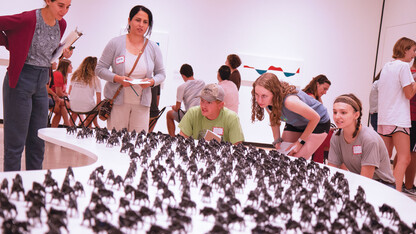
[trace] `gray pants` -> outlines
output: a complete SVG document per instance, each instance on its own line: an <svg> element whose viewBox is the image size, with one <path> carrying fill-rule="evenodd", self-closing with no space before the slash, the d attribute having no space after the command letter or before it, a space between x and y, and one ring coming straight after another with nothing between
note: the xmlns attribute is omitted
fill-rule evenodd
<svg viewBox="0 0 416 234"><path fill-rule="evenodd" d="M21 168L21 157L25 146L26 166L26 170L37 170L42 169L45 148L44 141L39 138L37 134L38 130L47 126L48 104L48 99L46 87L49 75L49 68L33 66L25 64L21 72L16 88L10 88L9 83L9 77L7 72L3 84L3 103L4 125L4 171L19 171Z"/></svg>

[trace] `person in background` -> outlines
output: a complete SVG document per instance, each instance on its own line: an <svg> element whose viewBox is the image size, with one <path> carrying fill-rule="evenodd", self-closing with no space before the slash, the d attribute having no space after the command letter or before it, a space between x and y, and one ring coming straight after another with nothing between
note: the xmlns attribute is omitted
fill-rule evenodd
<svg viewBox="0 0 416 234"><path fill-rule="evenodd" d="M411 157L410 162L405 172L405 181L403 186L402 187L402 191L407 194L409 194L415 196L416 194L416 188L414 185L415 176L416 172L416 95L414 95L410 100L411 127L410 130L410 147ZM411 72L413 76L414 79L416 79L416 59L413 59L413 62L411 68Z"/></svg>
<svg viewBox="0 0 416 234"><path fill-rule="evenodd" d="M185 114L191 107L199 105L200 101L199 95L201 91L205 86L205 82L201 80L197 80L192 76L194 75L192 67L188 64L183 64L180 69L180 73L185 83L180 85L177 89L176 105L172 106L172 110L168 111L166 116L168 132L170 136L175 136L175 125L174 121L179 122ZM181 108L182 101L184 104L185 109L184 112Z"/></svg>
<svg viewBox="0 0 416 234"><path fill-rule="evenodd" d="M377 131L377 127L378 111L378 81L380 77L380 71L373 79L372 87L370 92L369 99L370 108L369 109L370 118L370 122L375 131Z"/></svg>
<svg viewBox="0 0 416 234"><path fill-rule="evenodd" d="M322 96L327 93L330 87L331 83L325 75L321 74L312 79L308 85L303 89L303 91L313 98L317 100L322 103ZM314 153L312 156L312 160L316 162L323 163L324 163L325 155L325 151L328 151L330 146L330 139L333 133L333 128L329 130L328 135L324 141L318 148Z"/></svg>
<svg viewBox="0 0 416 234"><path fill-rule="evenodd" d="M57 69L53 74L53 84L51 88L54 93L60 97L59 103L59 107L53 110L55 114L52 120L51 127L58 127L62 116L65 126L72 126L72 124L69 120L68 112L65 106L66 98L68 98L68 94L66 91L67 82L68 74L72 73L72 69L73 69L71 61L67 59L61 59L58 65ZM66 104L69 106L69 103Z"/></svg>
<svg viewBox="0 0 416 234"><path fill-rule="evenodd" d="M304 92L296 89L296 87L285 82L281 82L274 73L264 73L253 83L252 98L252 121L264 119L264 110L266 110L270 117L270 123L272 130L274 139L273 146L280 150L282 141L292 143L283 151L288 151L288 155L309 159L326 137L330 127L330 118L326 108L321 103ZM280 129L281 121L287 122L281 138L280 134Z"/></svg>
<svg viewBox="0 0 416 234"><path fill-rule="evenodd" d="M160 110L159 109L160 91L160 85L158 85L151 88L152 97L150 109L150 113L149 124L152 122L153 119L156 119L158 115ZM149 128L148 132L153 132L154 128L155 127L157 122L156 122L151 126L149 125Z"/></svg>
<svg viewBox="0 0 416 234"><path fill-rule="evenodd" d="M88 112L94 109L97 104L101 102L101 82L95 74L95 70L97 63L97 57L88 56L83 60L81 64L71 77L71 83L68 92L70 96L70 102L71 110L75 112ZM87 121L85 122L85 126L89 126L93 120L95 127L99 127L97 120L97 118L95 118L91 115ZM75 121L77 118L77 114L72 112L72 119ZM96 99L94 101L94 94Z"/></svg>
<svg viewBox="0 0 416 234"><path fill-rule="evenodd" d="M378 181L394 189L396 188L395 179L392 172L388 153L383 141L379 135L370 127L362 126L361 122L362 112L362 105L360 100L353 94L344 94L336 98L333 105L333 118L335 123L339 129L337 133L331 138L331 144L328 161L328 165L347 170Z"/></svg>
<svg viewBox="0 0 416 234"><path fill-rule="evenodd" d="M66 28L66 22L63 18L68 11L72 0L45 0L45 7L13 15L0 16L0 46L4 46L10 51L10 62L4 79L3 88L4 148L4 171L19 171L21 167L21 155L25 147L26 165L26 170L37 170L42 169L45 148L43 140L38 137L38 130L47 126L48 112L48 96L46 88L49 78L49 72L53 53L58 47Z"/></svg>
<svg viewBox="0 0 416 234"><path fill-rule="evenodd" d="M207 137L211 132L220 137L220 141L229 142L233 144L238 144L244 142L244 137L238 115L234 112L224 107L224 90L217 84L207 84L200 93L200 106L196 106L189 109L179 124L180 134L181 135L187 138L191 136L195 139L199 139L203 138L208 139Z"/></svg>
<svg viewBox="0 0 416 234"><path fill-rule="evenodd" d="M113 38L106 46L99 61L96 69L96 73L100 78L105 80L104 95L107 98L112 99L120 86L123 86L119 94L115 99L111 113L107 121L108 130L114 128L118 130L126 128L130 131L136 130L138 132L143 130L148 131L149 125L150 108L152 96L151 91L151 87L161 84L166 78L165 70L163 64L161 51L157 43L148 39L151 35L153 23L153 15L149 9L141 5L137 5L131 9L128 19L128 34ZM134 70L128 78L127 76L134 66L136 60L140 54L142 54ZM138 79L143 83L132 85L131 81Z"/></svg>
<svg viewBox="0 0 416 234"><path fill-rule="evenodd" d="M60 99L59 97L51 88L53 85L53 73L56 69L57 67L57 63L55 62L54 61L51 65L51 67L49 73L49 80L46 86L47 92L51 97L48 96L49 107L59 108L60 104L59 106Z"/></svg>
<svg viewBox="0 0 416 234"><path fill-rule="evenodd" d="M320 102L323 103L322 101L322 97L325 93L326 94L330 87L331 83L325 75L321 74L313 78L310 82L302 91L303 91Z"/></svg>
<svg viewBox="0 0 416 234"><path fill-rule="evenodd" d="M225 63L229 68L230 66L231 74L229 80L230 80L236 84L238 90L240 89L241 83L241 76L238 70L237 69L241 64L242 63L240 58L238 55L234 54L229 54L231 55L228 55Z"/></svg>
<svg viewBox="0 0 416 234"><path fill-rule="evenodd" d="M228 66L224 65L219 68L217 75L218 84L223 88L225 93L224 102L224 107L225 107L237 113L238 115L239 98L239 94L238 89L234 82L233 82L229 80L230 74L230 69Z"/></svg>
<svg viewBox="0 0 416 234"><path fill-rule="evenodd" d="M378 99L378 125L377 130L384 141L391 158L393 147L395 147L397 154L397 163L395 164L393 173L396 180L396 189L401 191L405 172L410 162L410 136L409 138L411 124L410 107L410 100L416 92L416 84L410 70L409 64L415 56L416 48L416 42L408 38L404 37L396 42L393 48L393 56L394 60L385 64L381 71L378 87L379 92Z"/></svg>

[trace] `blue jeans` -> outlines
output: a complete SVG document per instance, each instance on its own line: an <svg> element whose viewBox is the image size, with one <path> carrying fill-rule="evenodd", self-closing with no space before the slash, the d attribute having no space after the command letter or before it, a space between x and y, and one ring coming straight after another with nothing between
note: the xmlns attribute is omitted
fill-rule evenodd
<svg viewBox="0 0 416 234"><path fill-rule="evenodd" d="M25 146L26 166L26 170L37 170L42 169L45 148L44 141L38 137L37 133L39 129L47 127L48 105L48 99L46 87L49 75L49 68L43 67L39 67L25 64L22 70L16 88L10 88L9 83L9 77L7 72L4 80L3 87L4 140L4 171L19 171L21 168L21 155Z"/></svg>

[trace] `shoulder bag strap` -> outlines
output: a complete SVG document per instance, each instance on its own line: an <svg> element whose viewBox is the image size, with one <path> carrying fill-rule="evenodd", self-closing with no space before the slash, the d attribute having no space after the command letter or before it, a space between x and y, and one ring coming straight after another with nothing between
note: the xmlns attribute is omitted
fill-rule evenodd
<svg viewBox="0 0 416 234"><path fill-rule="evenodd" d="M143 47L139 52L139 54L130 72L128 73L127 77L129 77L132 73L134 70L136 66L148 43L148 39L147 38ZM120 85L113 97L112 100L114 100L118 95L123 87L124 86Z"/></svg>

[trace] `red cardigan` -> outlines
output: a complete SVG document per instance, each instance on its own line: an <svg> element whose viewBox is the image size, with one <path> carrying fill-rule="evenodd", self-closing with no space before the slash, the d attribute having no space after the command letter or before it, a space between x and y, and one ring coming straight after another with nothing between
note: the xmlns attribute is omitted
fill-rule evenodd
<svg viewBox="0 0 416 234"><path fill-rule="evenodd" d="M15 88L22 69L27 57L34 33L36 25L36 10L21 12L20 14L4 16L0 16L0 46L5 46L9 50L10 54L9 65L8 69L9 79L9 85L11 88ZM66 29L66 21L63 19L59 21L61 39Z"/></svg>

